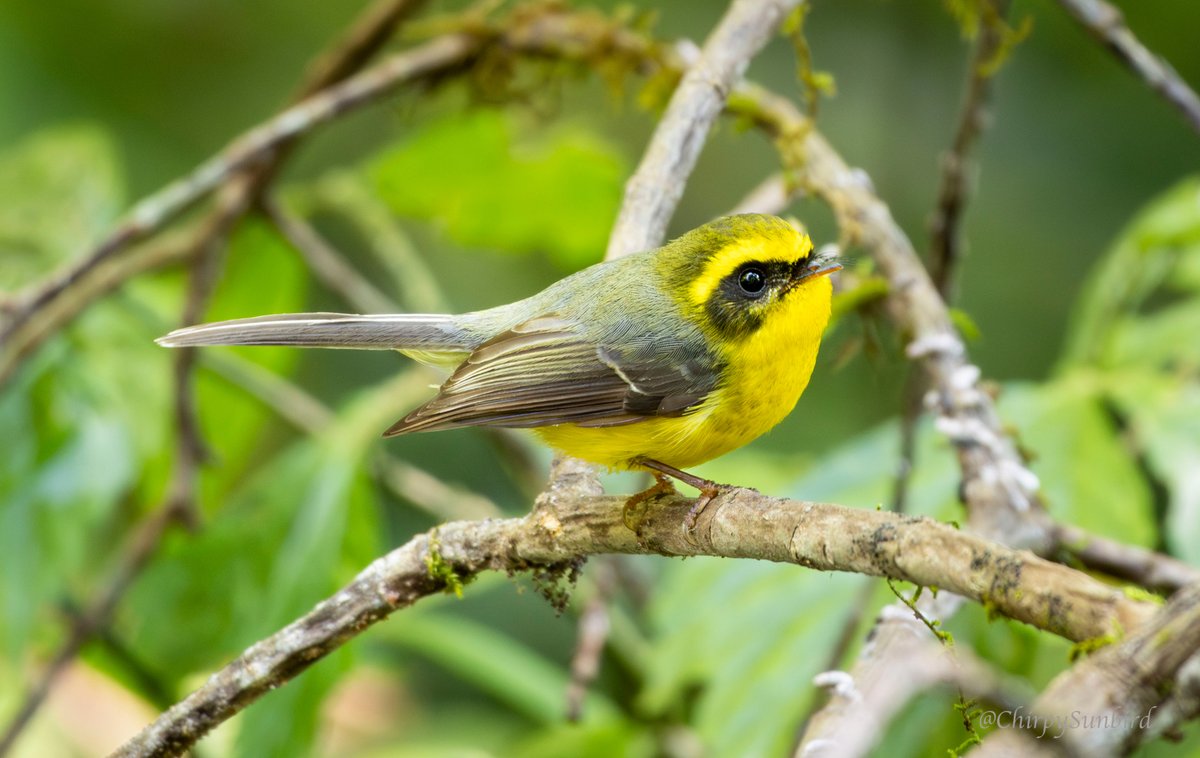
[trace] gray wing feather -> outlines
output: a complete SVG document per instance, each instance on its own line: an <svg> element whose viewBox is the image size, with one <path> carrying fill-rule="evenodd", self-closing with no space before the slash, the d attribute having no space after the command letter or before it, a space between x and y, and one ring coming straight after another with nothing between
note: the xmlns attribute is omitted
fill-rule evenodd
<svg viewBox="0 0 1200 758"><path fill-rule="evenodd" d="M585 426L609 426L627 424L658 416L682 415L700 403L716 385L718 373L711 359L680 341L645 342L622 348L589 340L578 326L556 316L544 316L522 323L479 346L442 386L438 395L390 428L385 435L470 426L533 427L569 423Z"/></svg>

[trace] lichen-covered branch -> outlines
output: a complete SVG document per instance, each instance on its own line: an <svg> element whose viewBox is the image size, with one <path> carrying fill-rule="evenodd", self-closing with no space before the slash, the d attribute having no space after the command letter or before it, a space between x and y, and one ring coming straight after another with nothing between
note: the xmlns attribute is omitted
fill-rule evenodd
<svg viewBox="0 0 1200 758"><path fill-rule="evenodd" d="M719 495L701 514L693 532L682 526L693 501L671 494L650 502L634 532L623 521L624 498L603 496L589 466L575 461L561 460L531 514L523 518L449 523L420 536L371 564L355 580L304 617L252 647L118 751L117 756L178 755L211 729L274 687L278 687L370 625L428 595L457 586L484 570L515 571L573 566L587 556L603 553L658 554L672 556L709 555L785 562L820 570L850 571L930 585L983 602L996 611L1078 641L1141 626L1157 608L1069 568L994 543L932 520L826 504L782 500L739 488Z"/></svg>
<svg viewBox="0 0 1200 758"><path fill-rule="evenodd" d="M1180 716L1188 718L1195 714L1162 707L1169 694L1177 704L1179 692L1195 701L1197 652L1200 648L1200 585L1191 585L1174 595L1163 611L1119 643L1100 650L1055 678L1033 703L1030 712L1048 722L1062 725L1061 737L1077 754L1092 756L1126 755L1146 740L1177 724ZM979 756L1010 756L1013 745L1011 733L1001 732L985 742ZM1187 681L1179 680L1187 668Z"/></svg>
<svg viewBox="0 0 1200 758"><path fill-rule="evenodd" d="M883 608L876 630L888 629L888 633L875 636L865 646L862 658L878 658L888 665L870 667L865 676L857 677L843 671L828 671L817 675L814 684L828 691L830 700L809 724L795 758L853 758L869 754L886 733L888 725L912 699L934 688L947 688L972 701L1012 709L1022 706L1020 698L1008 690L991 669L968 651L940 644L910 611L894 604ZM959 599L943 596L941 604L936 601L927 610L932 613L950 612Z"/></svg>
<svg viewBox="0 0 1200 758"><path fill-rule="evenodd" d="M753 120L774 137L787 165L797 171L804 187L827 202L835 212L844 235L868 251L890 286L885 306L900 332L908 339L908 355L923 368L933 391L927 401L938 418L938 426L954 444L963 473L963 493L975 530L1014 545L1046 550L1051 542L1043 523L1029 515L1039 510L1036 480L1001 427L991 398L979 388L980 370L968 361L964 344L952 324L947 307L921 263L909 239L892 218L888 207L876 194L865 172L851 168L790 101L751 85L743 85L731 100L731 108Z"/></svg>

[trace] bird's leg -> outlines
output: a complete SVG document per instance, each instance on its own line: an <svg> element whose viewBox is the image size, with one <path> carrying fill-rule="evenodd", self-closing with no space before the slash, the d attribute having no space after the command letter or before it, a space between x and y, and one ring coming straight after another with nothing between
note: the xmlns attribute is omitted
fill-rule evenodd
<svg viewBox="0 0 1200 758"><path fill-rule="evenodd" d="M722 485L707 479L702 478L655 460L646 458L641 458L636 461L638 465L652 470L660 483L666 481L667 476L683 482L699 490L701 494L691 507L685 519L685 525L689 531L694 529L698 517L712 500L719 492Z"/></svg>
<svg viewBox="0 0 1200 758"><path fill-rule="evenodd" d="M656 483L646 490L635 494L628 498L623 509L623 520L626 526L632 531L637 532L644 504L659 495L675 492L675 488L667 475L655 471L651 471Z"/></svg>

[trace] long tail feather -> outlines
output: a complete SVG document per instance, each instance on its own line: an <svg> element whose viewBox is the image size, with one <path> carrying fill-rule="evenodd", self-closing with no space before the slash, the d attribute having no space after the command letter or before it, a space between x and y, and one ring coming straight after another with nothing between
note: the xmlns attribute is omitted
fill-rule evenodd
<svg viewBox="0 0 1200 758"><path fill-rule="evenodd" d="M156 340L159 344L169 347L181 347L207 345L267 345L308 347L445 351L470 350L476 342L456 324L455 317L447 315L413 314L357 315L332 313L302 313L273 315L211 323L178 329Z"/></svg>

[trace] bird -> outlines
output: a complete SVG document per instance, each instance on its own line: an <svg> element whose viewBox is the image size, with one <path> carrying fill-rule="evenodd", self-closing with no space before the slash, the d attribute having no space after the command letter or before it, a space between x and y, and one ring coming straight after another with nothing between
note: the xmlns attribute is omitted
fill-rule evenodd
<svg viewBox="0 0 1200 758"><path fill-rule="evenodd" d="M642 495L673 488L671 478L687 483L702 492L689 517L690 523L722 486L685 471L751 442L785 419L807 387L831 312L832 273L842 268L834 254L817 254L809 235L778 216L742 214L717 218L657 248L594 264L556 282L528 298L489 309L459 314L379 314L300 313L261 316L183 327L156 340L163 346L258 345L396 350L420 362L449 369L449 375L432 398L387 429L384 437L473 426L530 428L552 449L614 470L642 470L654 476L657 484Z"/></svg>

